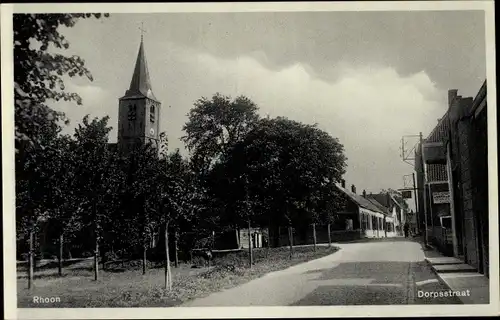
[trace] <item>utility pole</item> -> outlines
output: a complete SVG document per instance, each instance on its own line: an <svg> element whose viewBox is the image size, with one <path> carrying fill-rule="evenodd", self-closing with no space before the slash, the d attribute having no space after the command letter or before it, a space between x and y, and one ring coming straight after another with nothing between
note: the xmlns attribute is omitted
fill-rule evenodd
<svg viewBox="0 0 500 320"><path fill-rule="evenodd" d="M253 254L252 243L251 222L251 210L252 210L250 202L249 191L249 182L248 177L249 176L245 175L245 207L247 220L248 228L248 234L249 256L249 267L252 268L253 262Z"/></svg>
<svg viewBox="0 0 500 320"><path fill-rule="evenodd" d="M422 164L422 170L421 174L423 175L423 197L424 203L423 207L424 219L425 230L424 228L425 241L425 245L429 244L428 243L427 216L427 195L426 182L425 161L424 152L423 141L422 132L420 132L419 137L419 141L421 148L421 155L420 153Z"/></svg>
<svg viewBox="0 0 500 320"><path fill-rule="evenodd" d="M418 228L420 224L419 222L420 220L418 215L419 209L417 199L417 189L415 179L415 173L412 173L413 185L414 196L415 206L415 210L417 225Z"/></svg>
<svg viewBox="0 0 500 320"><path fill-rule="evenodd" d="M401 140L401 156L404 162L407 163L415 168L416 161L422 161L422 172L418 172L419 174L423 174L424 178L423 193L423 204L417 202L417 191L420 191L420 189L416 184L415 173L412 173L413 184L413 188L403 189L408 191L412 190L415 197L415 209L417 214L417 218L418 230L422 228L420 219L419 214L424 214L425 225L424 229L425 235L425 243L427 244L428 237L427 230L427 204L426 200L427 198L425 184L425 165L423 152L423 142L422 131L417 135L404 135ZM411 139L414 142L412 147L407 149L406 146ZM418 160L417 157L417 149L419 145L421 147L421 151Z"/></svg>

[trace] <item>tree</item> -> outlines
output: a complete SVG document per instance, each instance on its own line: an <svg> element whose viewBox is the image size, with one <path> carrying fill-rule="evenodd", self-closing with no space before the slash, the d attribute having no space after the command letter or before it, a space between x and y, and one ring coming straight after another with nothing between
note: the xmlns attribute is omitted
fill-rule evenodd
<svg viewBox="0 0 500 320"><path fill-rule="evenodd" d="M243 199L245 187L241 180L236 178L244 174L248 176L250 192L252 196L252 203L258 212L262 212L257 218L260 224L266 224L271 227L277 227L285 223L289 228L289 243L292 251L292 224L310 223L317 218L326 205L321 206L323 199L329 195L333 198L328 202L330 206L339 199L338 193L334 192L336 182L340 181L341 177L345 173L346 158L343 152L343 147L338 140L333 138L315 126L307 125L280 117L275 119L261 119L254 129L248 133L244 139L233 148L224 164L224 169L220 175L222 181L228 181L223 189L224 184L220 183L221 189L219 196L223 197L222 192L226 194L226 203L233 199Z"/></svg>
<svg viewBox="0 0 500 320"><path fill-rule="evenodd" d="M59 120L66 120L63 113L55 111L48 106L48 100L57 100L75 101L81 105L81 97L76 93L66 93L63 77L85 76L92 81L91 73L84 65L84 60L77 56L68 57L58 53L49 53L51 49L69 49L69 42L57 31L60 24L71 28L78 19L93 17L99 18L102 14L15 14L13 18L14 40L14 87L15 109L15 142L16 152L23 155L16 154L16 188L19 194L17 196L20 204L17 211L22 217L18 220L18 227L24 230L19 235L29 233L30 243L30 277L29 286L31 287L33 268L33 238L39 223L48 219L47 212L41 207L41 201L46 195L45 191L37 186L44 185L38 180L43 171L36 166L47 145L60 132Z"/></svg>
<svg viewBox="0 0 500 320"><path fill-rule="evenodd" d="M98 264L99 246L104 234L104 230L107 224L109 224L112 213L117 207L117 202L120 189L124 179L117 154L111 151L108 141L108 136L111 129L107 124L110 117L107 116L101 119L94 118L90 123L88 114L75 131L75 135L76 145L74 153L76 160L77 191L80 199L79 204L83 209L84 213L82 219L84 226L90 229L95 244L94 259L94 277L96 281L98 277Z"/></svg>
<svg viewBox="0 0 500 320"><path fill-rule="evenodd" d="M52 163L55 153L51 151L58 143L58 136L60 129L58 126L45 123L39 128L38 135L38 140L41 144L35 145L25 142L20 143L18 152L15 157L16 195L16 220L17 236L20 241L28 240L28 287L32 288L35 257L35 236L38 232L41 224L48 221L54 213L50 211L51 207L50 202L50 193L47 187L54 178Z"/></svg>
<svg viewBox="0 0 500 320"><path fill-rule="evenodd" d="M127 186L129 199L129 213L136 217L133 220L136 227L136 243L142 247L142 266L143 274L146 274L147 250L157 222L155 215L157 207L155 204L154 191L159 188L160 178L159 174L163 172L159 165L157 149L149 144L144 145L139 145L134 148L129 159L129 169Z"/></svg>
<svg viewBox="0 0 500 320"><path fill-rule="evenodd" d="M56 228L58 235L59 250L58 255L58 272L61 277L62 274L64 238L68 244L72 237L77 231L81 230L82 225L81 216L81 211L78 205L78 196L75 183L76 179L75 175L78 170L74 156L75 144L71 137L64 135L56 138L52 144L47 145L44 152L46 159L41 165L48 174L45 184L46 203L45 208L51 212L49 223Z"/></svg>
<svg viewBox="0 0 500 320"><path fill-rule="evenodd" d="M48 126L57 126L59 120L66 120L63 113L54 111L47 104L47 100L56 100L75 101L79 104L83 104L81 98L77 93L66 92L63 77L85 76L92 81L92 75L86 67L83 59L77 56L68 57L54 51L69 49L69 43L59 31L60 26L72 27L80 19L93 17L100 18L102 14L14 14L13 22L14 34L14 81L16 150L20 149L20 145L23 141L36 145L42 143L39 132ZM105 18L110 15L104 14Z"/></svg>
<svg viewBox="0 0 500 320"><path fill-rule="evenodd" d="M317 217L317 219L320 223L327 224L328 242L329 246L331 246L331 224L339 219L338 212L344 207L346 203L346 199L345 195L341 193L337 188L326 188L322 190L324 192L321 196L318 202L318 208L319 214Z"/></svg>
<svg viewBox="0 0 500 320"><path fill-rule="evenodd" d="M246 97L240 96L233 100L229 97L216 93L211 100L204 97L196 101L188 115L189 119L183 128L187 135L181 138L186 144L188 149L192 154L192 161L196 168L202 172L206 172L218 161L228 154L231 148L247 134L255 125L259 118L257 114L258 108L256 104Z"/></svg>
<svg viewBox="0 0 500 320"><path fill-rule="evenodd" d="M169 155L164 147L156 164L158 169L155 181L157 182L152 203L157 205L157 221L159 226L163 226L165 241L165 288L172 289L172 282L170 266L169 233L169 229L173 229L177 232L180 224L184 222L189 222L191 218L197 209L196 198L196 191L193 187L192 183L193 179L187 160L182 158L178 149ZM177 251L177 243L175 245Z"/></svg>

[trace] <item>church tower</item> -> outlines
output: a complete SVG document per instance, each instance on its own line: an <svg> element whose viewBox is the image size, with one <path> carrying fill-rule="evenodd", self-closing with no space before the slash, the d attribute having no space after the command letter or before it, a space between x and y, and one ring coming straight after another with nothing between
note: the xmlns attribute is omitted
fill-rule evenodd
<svg viewBox="0 0 500 320"><path fill-rule="evenodd" d="M153 93L145 56L143 38L141 35L141 40L137 58L129 89L125 93L119 100L118 129L118 147L124 155L129 153L134 145L140 144L144 145L150 141L154 146L158 146L159 134L159 121L161 104L156 98Z"/></svg>

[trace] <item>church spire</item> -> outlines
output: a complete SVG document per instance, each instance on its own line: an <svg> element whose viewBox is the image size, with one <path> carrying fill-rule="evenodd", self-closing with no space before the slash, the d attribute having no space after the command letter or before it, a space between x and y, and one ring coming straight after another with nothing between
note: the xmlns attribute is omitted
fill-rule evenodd
<svg viewBox="0 0 500 320"><path fill-rule="evenodd" d="M144 45L142 31L141 33L141 40L138 55L137 57L133 75L130 84L130 88L126 92L125 97L143 96L155 100L157 100L152 91L151 83L147 66L145 55Z"/></svg>

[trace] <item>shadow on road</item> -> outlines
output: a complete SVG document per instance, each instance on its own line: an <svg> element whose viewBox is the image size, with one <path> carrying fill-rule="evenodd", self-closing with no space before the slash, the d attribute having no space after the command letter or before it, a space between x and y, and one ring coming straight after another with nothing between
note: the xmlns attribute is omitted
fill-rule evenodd
<svg viewBox="0 0 500 320"><path fill-rule="evenodd" d="M417 294L419 290L434 292L448 291L448 288L433 280L435 276L424 261L418 262L374 261L367 262L344 262L333 268L327 268L308 271L304 274L319 274L312 281L317 283L317 288L302 299L293 304L298 306L313 305L393 305L416 304L462 304L457 297L419 298ZM420 287L416 284L422 281L426 284Z"/></svg>
<svg viewBox="0 0 500 320"><path fill-rule="evenodd" d="M365 243L372 242L370 243L377 242L402 242L415 241L413 237L408 238L402 237L386 237L384 238L366 238L350 240L344 240L336 241L334 242L339 244L358 243Z"/></svg>

